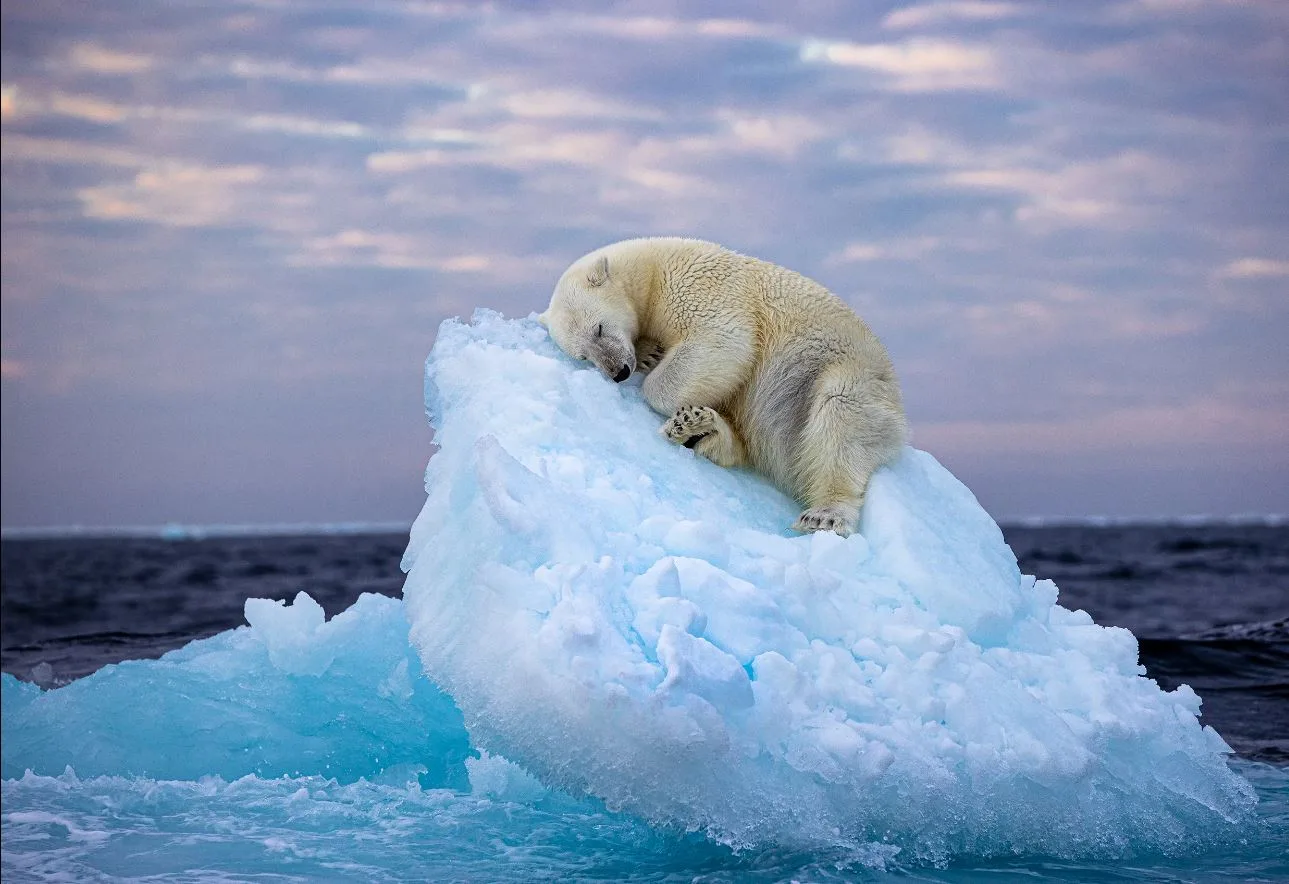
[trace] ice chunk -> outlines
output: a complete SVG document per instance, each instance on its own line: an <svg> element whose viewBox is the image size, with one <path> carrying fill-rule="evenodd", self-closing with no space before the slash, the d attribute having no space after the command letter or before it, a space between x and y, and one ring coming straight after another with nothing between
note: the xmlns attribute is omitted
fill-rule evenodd
<svg viewBox="0 0 1289 884"><path fill-rule="evenodd" d="M478 758L467 758L465 763L468 770L470 787L473 794L484 795L503 800L529 804L537 802L548 794L541 783L521 768L504 758L481 751Z"/></svg>
<svg viewBox="0 0 1289 884"><path fill-rule="evenodd" d="M662 628L655 646L658 658L666 674L658 688L659 693L677 690L708 699L720 708L739 709L750 707L753 703L750 681L747 673L736 659L703 638L692 635L670 624L665 624Z"/></svg>
<svg viewBox="0 0 1289 884"><path fill-rule="evenodd" d="M1225 743L1197 721L1198 699L1187 689L1167 693L1139 674L1133 638L1057 606L1054 586L1022 575L999 530L965 487L926 453L910 449L874 477L858 536L792 536L798 505L749 472L723 469L663 440L634 380L618 386L560 354L537 324L480 311L472 324L445 322L426 366L426 401L440 449L426 470L427 498L404 557L410 635L428 675L452 695L478 748L504 756L552 787L601 797L609 806L736 845L866 846L881 842L905 859L939 861L958 854L1125 855L1143 851L1188 849L1237 834L1250 818L1254 792L1227 767Z"/></svg>
<svg viewBox="0 0 1289 884"><path fill-rule="evenodd" d="M270 662L277 669L293 675L322 675L334 660L336 649L332 643L324 640L321 634L326 631L325 614L321 606L305 592L299 592L291 606L275 600L252 598L247 600L244 606L245 618L266 646ZM332 623L332 630L339 624Z"/></svg>
<svg viewBox="0 0 1289 884"><path fill-rule="evenodd" d="M426 786L465 785L468 738L453 702L421 675L421 666L410 651L401 600L366 593L352 607L328 621L315 600L302 592L291 606L267 599L248 599L246 613L251 625L191 643L156 660L127 661L48 692L3 675L3 777L21 777L25 770L55 776L71 765L81 777L104 774L190 780L214 774L225 778L324 775L346 783L402 767L417 767Z"/></svg>

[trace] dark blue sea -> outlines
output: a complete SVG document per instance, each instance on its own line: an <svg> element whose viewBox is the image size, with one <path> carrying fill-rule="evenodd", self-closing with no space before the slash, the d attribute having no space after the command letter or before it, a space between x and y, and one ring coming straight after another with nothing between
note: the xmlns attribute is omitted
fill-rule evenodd
<svg viewBox="0 0 1289 884"><path fill-rule="evenodd" d="M774 851L736 854L693 835L657 831L602 807L550 797L528 803L466 795L464 783L419 781L355 784L313 773L294 777L126 777L75 769L4 774L3 880L615 880L714 881L841 880L1288 881L1289 855L1289 526L1262 524L1003 526L1024 572L1055 580L1063 607L1087 610L1098 624L1128 627L1138 638L1143 666L1166 690L1187 683L1203 698L1203 716L1237 753L1231 763L1260 791L1260 827L1243 844L1208 854L1118 862L1059 862L1024 857L955 862L945 869L877 868L845 858ZM113 664L148 659L245 624L243 609L247 598L289 599L304 589L332 616L351 607L364 592L399 597L405 533L362 533L229 536L190 531L160 536L5 538L2 543L1 660L3 671L45 689L59 689ZM68 718L69 727L87 727L85 720Z"/></svg>

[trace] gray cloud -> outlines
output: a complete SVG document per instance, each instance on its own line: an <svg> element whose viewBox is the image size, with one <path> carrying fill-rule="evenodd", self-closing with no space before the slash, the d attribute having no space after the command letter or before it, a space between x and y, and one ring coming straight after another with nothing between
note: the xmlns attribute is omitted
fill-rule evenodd
<svg viewBox="0 0 1289 884"><path fill-rule="evenodd" d="M412 516L428 440L419 402L420 365L440 320L485 305L519 316L542 306L561 267L588 249L623 236L674 233L711 238L812 274L848 299L883 334L902 374L917 440L957 469L999 516L1252 511L1289 498L1289 361L1280 342L1289 331L1285 63L1289 16L1276 5L1138 2L1042 5L955 0L857 10L851 5L642 4L545 10L519 5L257 3L134 7L6 6L3 32L4 524L393 519Z"/></svg>

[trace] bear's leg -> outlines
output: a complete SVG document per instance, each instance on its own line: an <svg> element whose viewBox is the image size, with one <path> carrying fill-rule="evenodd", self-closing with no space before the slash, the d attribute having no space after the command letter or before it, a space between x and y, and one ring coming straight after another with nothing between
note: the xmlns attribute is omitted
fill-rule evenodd
<svg viewBox="0 0 1289 884"><path fill-rule="evenodd" d="M690 448L720 466L731 467L742 465L747 460L743 443L729 423L714 409L704 406L686 406L677 410L673 416L661 426L660 433L672 441Z"/></svg>
<svg viewBox="0 0 1289 884"><path fill-rule="evenodd" d="M825 383L816 397L800 443L801 447L797 464L802 498L807 508L792 527L801 532L829 531L846 536L856 531L869 480L876 469L896 456L903 444L905 427L901 414L886 403L866 396L851 383L831 384Z"/></svg>
<svg viewBox="0 0 1289 884"><path fill-rule="evenodd" d="M654 368L647 373L641 388L645 400L653 410L664 416L672 415L685 406L712 405L728 401L746 380L751 371L755 353L752 332L736 327L722 328L721 333L694 334L667 350Z"/></svg>

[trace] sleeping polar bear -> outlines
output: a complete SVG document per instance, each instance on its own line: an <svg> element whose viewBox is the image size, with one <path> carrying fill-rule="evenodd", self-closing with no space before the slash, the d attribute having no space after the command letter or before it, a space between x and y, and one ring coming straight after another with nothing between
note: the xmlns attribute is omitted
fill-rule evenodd
<svg viewBox="0 0 1289 884"><path fill-rule="evenodd" d="M792 527L803 532L826 530L847 536L856 529L869 479L877 467L897 456L906 439L906 422L897 380L887 352L867 325L833 293L803 275L704 241L676 238L648 238L623 241L597 250L572 263L557 283L549 308L539 318L557 344L572 357L590 361L618 383L637 370L647 372L642 393L651 407L666 417L661 433L726 468L749 464L807 507Z"/></svg>

